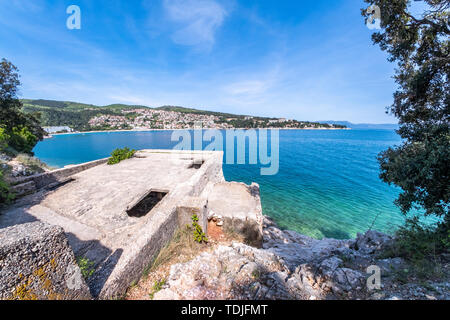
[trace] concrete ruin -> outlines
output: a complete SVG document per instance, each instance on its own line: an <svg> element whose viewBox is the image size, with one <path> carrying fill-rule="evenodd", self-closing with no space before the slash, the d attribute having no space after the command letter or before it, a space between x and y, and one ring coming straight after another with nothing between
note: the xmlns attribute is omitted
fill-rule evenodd
<svg viewBox="0 0 450 320"><path fill-rule="evenodd" d="M231 182L219 182L214 185L208 194L208 206L210 214L222 217L224 228L229 229L243 236L246 243L256 247L261 247L263 242L263 232L262 228L263 222L263 218L258 184L254 183L250 186L243 183Z"/></svg>
<svg viewBox="0 0 450 320"><path fill-rule="evenodd" d="M203 229L207 233L208 215L211 210L224 216L224 226L244 235L249 242L259 247L262 237L262 216L258 185L247 186L243 184L226 183L222 171L223 152L155 150L141 150L132 158L112 166L107 165L105 159L26 178L23 184L32 184L35 189L33 194L26 196L7 209L0 213L0 228L14 228L27 223L38 221L62 227L75 256L87 259L93 263L95 270L87 282L93 298L106 299L121 297L132 283L137 281L159 252L171 239L177 229L191 223L192 214L196 214Z"/></svg>

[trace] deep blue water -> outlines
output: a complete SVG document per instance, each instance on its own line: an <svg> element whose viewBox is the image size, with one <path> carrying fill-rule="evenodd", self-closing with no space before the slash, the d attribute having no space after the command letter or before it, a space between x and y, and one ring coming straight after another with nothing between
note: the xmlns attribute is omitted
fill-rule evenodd
<svg viewBox="0 0 450 320"><path fill-rule="evenodd" d="M357 232L365 232L374 222L374 229L390 233L405 220L393 203L398 194L398 190L383 183L379 178L379 167L376 158L379 152L401 142L400 138L394 131L384 130L287 130L280 132L280 163L279 174L272 176L260 176L260 165L224 165L224 176L229 181L256 182L260 184L263 209L264 213L274 218L280 226L318 238L326 237L343 238L354 237ZM165 149L173 148L176 142L171 142L171 131L154 131L152 132L122 132L58 135L40 142L34 150L37 157L52 166L61 167L70 164L76 164L106 157L116 148L125 146L136 149L152 148Z"/></svg>

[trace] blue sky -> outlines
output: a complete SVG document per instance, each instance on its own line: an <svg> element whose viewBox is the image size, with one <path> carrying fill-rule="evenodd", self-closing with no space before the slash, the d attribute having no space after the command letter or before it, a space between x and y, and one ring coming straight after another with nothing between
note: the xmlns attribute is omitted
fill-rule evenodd
<svg viewBox="0 0 450 320"><path fill-rule="evenodd" d="M0 57L5 57L19 67L22 81L21 97L76 101L103 105L113 103L141 104L150 106L175 105L233 113L292 118L300 120L347 120L357 123L394 123L397 119L385 113L385 108L392 103L394 65L387 62L385 53L371 43L371 31L365 25L359 11L364 5L363 0L317 0L311 1L295 0L133 0L125 1L103 0L0 0ZM73 3L81 8L81 30L68 30L66 8Z"/></svg>

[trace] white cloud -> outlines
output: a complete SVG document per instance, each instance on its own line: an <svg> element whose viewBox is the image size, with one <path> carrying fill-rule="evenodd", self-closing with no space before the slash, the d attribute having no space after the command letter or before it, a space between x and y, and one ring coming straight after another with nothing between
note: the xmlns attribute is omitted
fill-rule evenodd
<svg viewBox="0 0 450 320"><path fill-rule="evenodd" d="M168 18L172 21L178 23L180 27L176 30L172 36L172 40L177 44L193 46L203 44L212 45L215 40L215 31L222 25L227 13L224 7L214 0L164 0L164 5Z"/></svg>
<svg viewBox="0 0 450 320"><path fill-rule="evenodd" d="M229 94L234 95L243 95L241 94L249 95L260 94L265 92L269 87L269 83L262 81L254 80L256 81L245 81L233 83L225 87L225 91Z"/></svg>

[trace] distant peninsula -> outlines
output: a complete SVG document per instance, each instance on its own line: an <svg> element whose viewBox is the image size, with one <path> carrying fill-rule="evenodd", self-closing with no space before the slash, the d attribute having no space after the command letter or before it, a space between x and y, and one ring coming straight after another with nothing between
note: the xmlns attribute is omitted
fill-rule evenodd
<svg viewBox="0 0 450 320"><path fill-rule="evenodd" d="M154 108L138 105L115 104L104 106L65 101L21 99L24 112L37 115L43 127L52 127L51 133L102 131L118 130L175 129L188 129L193 128L196 122L201 122L203 127L207 129L263 128L280 129L348 129L345 125L330 123L323 123L280 118L272 118L214 112L176 106L165 106Z"/></svg>

